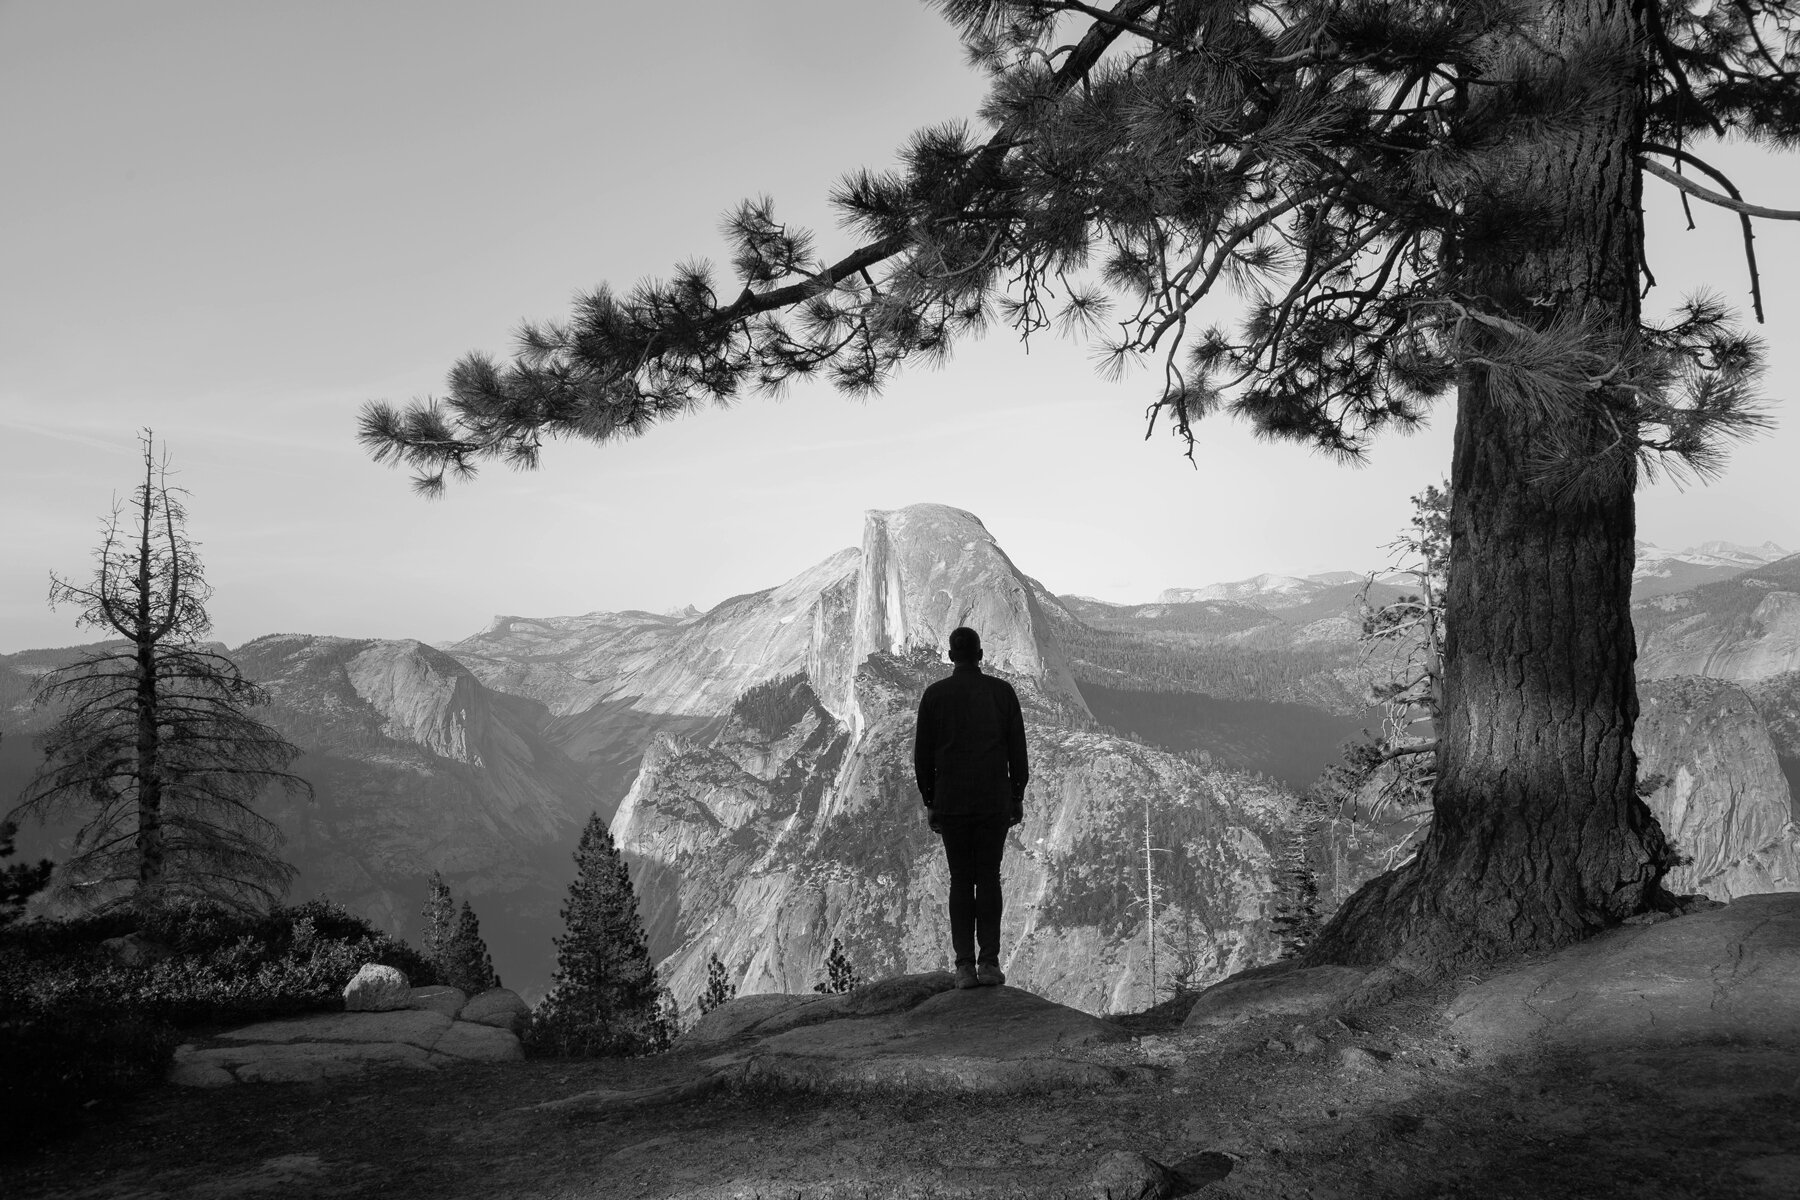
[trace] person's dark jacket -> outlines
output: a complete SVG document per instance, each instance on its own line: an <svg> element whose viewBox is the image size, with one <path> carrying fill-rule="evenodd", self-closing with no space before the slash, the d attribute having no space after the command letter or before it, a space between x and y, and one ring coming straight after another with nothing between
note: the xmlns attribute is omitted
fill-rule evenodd
<svg viewBox="0 0 1800 1200"><path fill-rule="evenodd" d="M1022 801L1028 778L1027 754L1021 707L1015 691L1007 681L984 674L976 663L960 663L952 675L931 684L922 697L918 713L914 755L915 776L924 803L936 818L947 816L1006 816L1016 821L1022 814Z"/></svg>

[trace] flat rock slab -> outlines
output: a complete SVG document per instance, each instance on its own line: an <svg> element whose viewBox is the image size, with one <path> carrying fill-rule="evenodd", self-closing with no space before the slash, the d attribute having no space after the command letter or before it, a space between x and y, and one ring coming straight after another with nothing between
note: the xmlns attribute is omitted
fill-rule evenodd
<svg viewBox="0 0 1800 1200"><path fill-rule="evenodd" d="M1085 1049L1132 1040L1120 1027L1013 987L956 990L950 973L934 972L879 981L848 993L821 995L768 994L738 998L710 1012L682 1037L680 1047L716 1049L693 1077L677 1084L635 1091L595 1090L534 1106L560 1110L609 1111L644 1107L698 1096L718 1087L762 1087L833 1092L884 1091L980 1093L1011 1093L1067 1087L1102 1087L1120 1082L1131 1071L1083 1056Z"/></svg>
<svg viewBox="0 0 1800 1200"><path fill-rule="evenodd" d="M784 1031L848 1017L865 1017L902 1013L954 988L954 976L947 972L930 972L881 980L844 993L810 995L782 993L753 995L734 999L707 1014L681 1037L682 1045L718 1043L745 1036L764 1037Z"/></svg>
<svg viewBox="0 0 1800 1200"><path fill-rule="evenodd" d="M1534 1043L1589 1047L1726 1038L1760 1041L1800 1041L1800 892L1740 896L1726 906L1655 924L1615 929L1532 965L1492 977L1453 1000L1446 1014L1453 1032L1474 1049L1500 1053Z"/></svg>
<svg viewBox="0 0 1800 1200"><path fill-rule="evenodd" d="M372 1066L400 1066L427 1069L464 1062L512 1061L524 1057L517 1037L504 1028L453 1020L437 1011L417 1010L329 1014L261 1023L218 1035L219 1045L206 1048L186 1044L177 1049L167 1080L183 1086L216 1087L243 1082L306 1082L359 1073Z"/></svg>
<svg viewBox="0 0 1800 1200"><path fill-rule="evenodd" d="M333 1042L400 1042L430 1048L452 1024L452 1018L433 1011L408 1009L382 1012L351 1012L326 1014L258 1023L218 1035L221 1040L252 1042L328 1041Z"/></svg>
<svg viewBox="0 0 1800 1200"><path fill-rule="evenodd" d="M1003 986L939 992L906 1010L863 1016L843 1014L832 1020L790 1028L762 1039L755 1049L757 1054L858 1059L877 1057L908 1058L943 1056L1001 1060L1042 1057L1094 1045L1130 1040L1130 1034L1116 1026L1022 990Z"/></svg>
<svg viewBox="0 0 1800 1200"><path fill-rule="evenodd" d="M994 1093L1076 1086L1102 1086L1119 1081L1119 1069L1081 1058L1084 1048L1130 1040L1131 1035L1117 1026L1018 989L1003 986L956 990L951 975L941 972L886 980L842 995L810 997L748 996L708 1015L721 1018L688 1039L729 1043L706 1063L717 1082L829 1091L895 1090Z"/></svg>
<svg viewBox="0 0 1800 1200"><path fill-rule="evenodd" d="M1266 1016L1309 1018L1325 1015L1344 1004L1369 973L1368 969L1335 965L1274 971L1245 978L1233 977L1203 990L1182 1025L1185 1031L1219 1027Z"/></svg>

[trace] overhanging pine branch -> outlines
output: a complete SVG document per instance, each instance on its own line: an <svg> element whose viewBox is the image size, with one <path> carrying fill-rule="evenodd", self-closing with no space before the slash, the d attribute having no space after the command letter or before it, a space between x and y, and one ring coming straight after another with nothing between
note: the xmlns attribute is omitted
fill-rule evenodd
<svg viewBox="0 0 1800 1200"><path fill-rule="evenodd" d="M1721 194L1667 168L1646 159L1639 159L1643 169L1688 193L1715 205L1748 216L1779 220L1800 221L1800 210L1784 210L1753 204ZM1664 148L1655 148L1656 153L1672 153ZM1693 162L1692 158L1683 153L1683 160ZM1646 145L1645 150L1653 149Z"/></svg>
<svg viewBox="0 0 1800 1200"><path fill-rule="evenodd" d="M762 313L791 307L906 250L913 240L906 234L895 234L859 248L805 281L758 293L746 287L734 303L706 321L711 328L724 328ZM1075 85L1098 61L1115 40L1128 31L1145 37L1145 32L1135 26L1136 19L1161 0L1122 0L1110 10L1081 9L1098 18L1049 80L1048 91L1059 96ZM1002 126L973 158L960 198L965 200L1016 143L1017 130L1013 121Z"/></svg>

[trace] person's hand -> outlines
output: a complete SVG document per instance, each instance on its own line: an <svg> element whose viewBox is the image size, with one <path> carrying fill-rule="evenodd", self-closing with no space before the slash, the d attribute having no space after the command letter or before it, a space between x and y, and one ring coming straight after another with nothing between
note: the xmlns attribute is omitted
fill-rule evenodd
<svg viewBox="0 0 1800 1200"><path fill-rule="evenodd" d="M1024 816L1023 809L1022 800L1015 799L1012 806L1009 822L1009 827L1015 827L1021 824Z"/></svg>
<svg viewBox="0 0 1800 1200"><path fill-rule="evenodd" d="M931 831L935 833L942 833L942 828L940 818L934 811L928 809L928 825Z"/></svg>

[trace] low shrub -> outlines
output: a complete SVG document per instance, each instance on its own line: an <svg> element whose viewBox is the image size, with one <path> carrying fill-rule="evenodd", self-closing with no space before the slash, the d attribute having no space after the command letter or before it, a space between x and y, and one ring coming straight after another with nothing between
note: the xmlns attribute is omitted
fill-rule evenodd
<svg viewBox="0 0 1800 1200"><path fill-rule="evenodd" d="M108 1111L120 1101L161 1081L167 1070L180 1034L166 1022L112 1013L73 1011L10 1016L0 1022L0 1072L10 1116L0 1124L0 1153L15 1154L76 1125L89 1113Z"/></svg>
<svg viewBox="0 0 1800 1200"><path fill-rule="evenodd" d="M417 986L437 982L434 969L419 953L332 904L315 901L253 917L213 908L178 909L141 922L112 918L27 923L0 934L0 999L27 1012L72 1011L129 1015L183 1025L216 1024L341 1007L341 990L365 962L399 967ZM128 932L167 950L167 957L133 966L122 964L101 942Z"/></svg>
<svg viewBox="0 0 1800 1200"><path fill-rule="evenodd" d="M578 1014L559 1007L548 999L535 1008L520 1035L522 1047L527 1057L589 1058L638 1056L659 1053L669 1048L674 1033L660 1012L634 1019L623 1016L608 1021L591 1014Z"/></svg>
<svg viewBox="0 0 1800 1200"><path fill-rule="evenodd" d="M40 1132L64 1126L90 1102L108 1103L162 1078L181 1027L231 1025L291 1014L342 1009L342 990L362 965L372 962L398 967L418 986L437 982L436 970L418 952L335 905L314 901L253 916L205 906L176 909L145 919L129 914L19 923L0 930L0 1091L23 1110L41 1109ZM134 933L162 956L127 966L102 942Z"/></svg>

